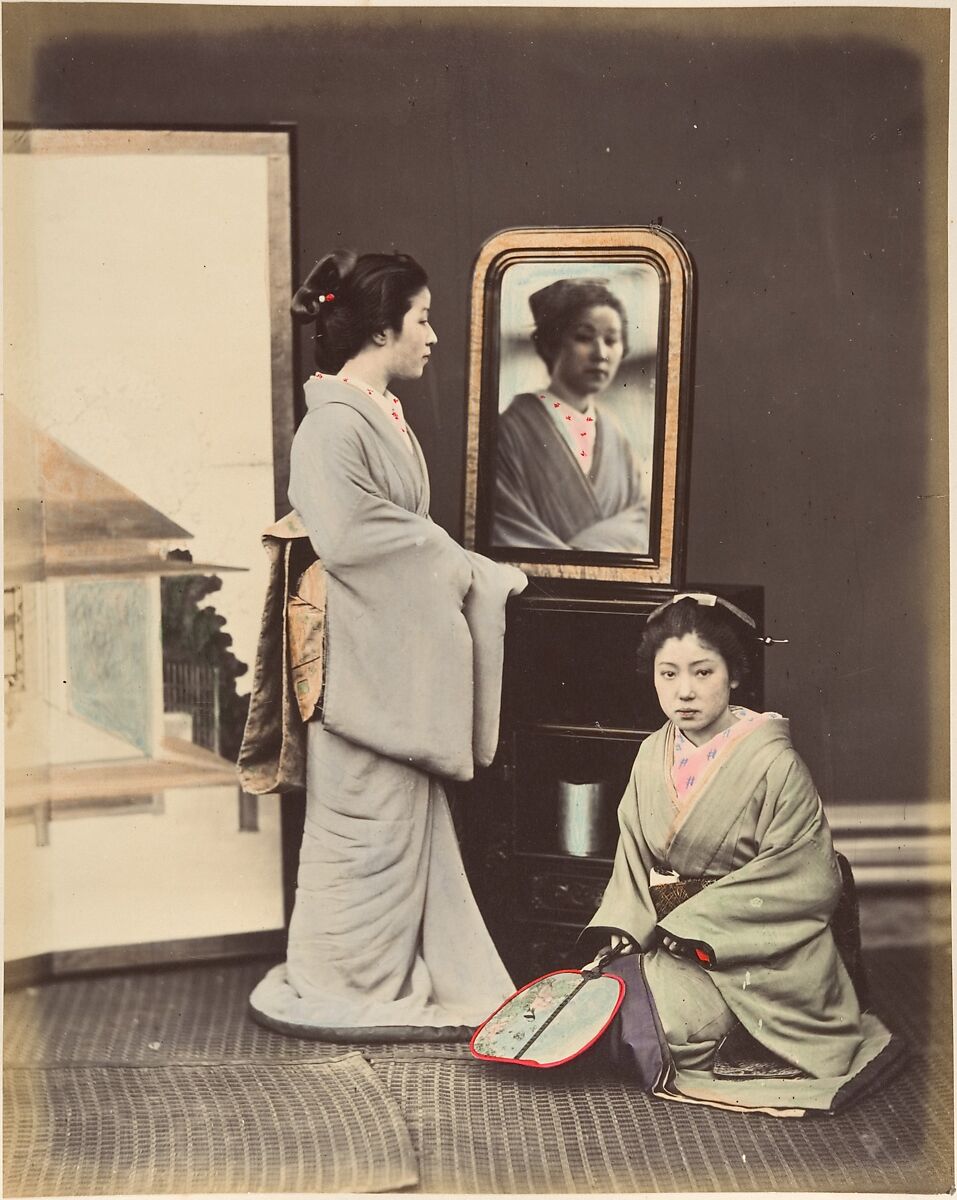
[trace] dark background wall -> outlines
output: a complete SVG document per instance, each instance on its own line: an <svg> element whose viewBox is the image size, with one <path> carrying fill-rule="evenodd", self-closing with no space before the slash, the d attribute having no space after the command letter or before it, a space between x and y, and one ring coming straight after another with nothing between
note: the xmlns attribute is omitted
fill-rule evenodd
<svg viewBox="0 0 957 1200"><path fill-rule="evenodd" d="M698 294L688 579L764 584L769 629L791 643L768 653L768 703L791 715L795 737L828 801L943 799L947 792L946 135L948 12L929 9L411 9L267 8L23 3L3 8L5 120L36 125L217 126L293 122L298 130L294 199L299 272L334 245L409 251L430 269L439 346L426 380L402 394L433 473L433 516L457 535L461 528L470 268L482 240L510 225L663 224L684 240L696 262ZM223 354L229 353L228 298L223 311Z"/></svg>

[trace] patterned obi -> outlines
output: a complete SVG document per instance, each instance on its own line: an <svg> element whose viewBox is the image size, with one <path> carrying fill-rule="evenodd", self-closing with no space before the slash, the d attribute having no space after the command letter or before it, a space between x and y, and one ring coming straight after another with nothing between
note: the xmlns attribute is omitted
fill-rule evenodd
<svg viewBox="0 0 957 1200"><path fill-rule="evenodd" d="M652 867L649 876L650 894L659 922L681 904L717 881L717 877L699 877L682 879L677 873L657 867Z"/></svg>

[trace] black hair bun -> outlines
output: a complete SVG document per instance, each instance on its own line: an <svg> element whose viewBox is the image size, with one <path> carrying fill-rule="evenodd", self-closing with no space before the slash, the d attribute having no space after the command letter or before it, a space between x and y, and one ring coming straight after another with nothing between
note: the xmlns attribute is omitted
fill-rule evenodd
<svg viewBox="0 0 957 1200"><path fill-rule="evenodd" d="M314 322L321 316L329 295L337 297L344 283L355 267L357 256L353 251L338 250L326 255L316 263L294 295L291 306L292 315L298 322Z"/></svg>

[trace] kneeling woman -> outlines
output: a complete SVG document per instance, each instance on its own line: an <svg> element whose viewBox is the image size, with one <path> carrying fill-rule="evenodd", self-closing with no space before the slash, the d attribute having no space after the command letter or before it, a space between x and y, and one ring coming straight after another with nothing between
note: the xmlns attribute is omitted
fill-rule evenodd
<svg viewBox="0 0 957 1200"><path fill-rule="evenodd" d="M751 617L716 596L686 596L662 606L649 618L640 652L641 663L650 668L667 723L642 744L619 810L620 838L612 878L586 934L628 955L613 967L627 982L626 1006L607 1039L613 1052L627 1060L653 1091L672 1098L798 1115L804 1110L833 1110L871 1084L897 1058L897 1047L878 1018L864 1012L832 933L832 919L842 895L842 877L821 802L807 768L791 744L788 721L776 713L757 713L730 703L758 641ZM746 1043L749 1061L721 1062L730 1047Z"/></svg>

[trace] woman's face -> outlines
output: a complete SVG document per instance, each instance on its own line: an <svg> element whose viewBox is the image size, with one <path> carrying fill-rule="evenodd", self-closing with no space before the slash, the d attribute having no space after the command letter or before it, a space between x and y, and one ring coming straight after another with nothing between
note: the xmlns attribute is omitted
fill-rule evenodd
<svg viewBox="0 0 957 1200"><path fill-rule="evenodd" d="M620 364L623 352L623 334L621 318L615 309L606 305L597 305L584 310L577 321L567 329L552 369L552 381L559 385L559 389L577 396L586 397L603 391L612 381Z"/></svg>
<svg viewBox="0 0 957 1200"><path fill-rule="evenodd" d="M730 694L737 681L731 679L724 658L715 648L700 640L696 634L690 633L678 638L668 638L654 658L654 683L662 710L694 745L700 745L732 725L735 719L730 711Z"/></svg>
<svg viewBox="0 0 957 1200"><path fill-rule="evenodd" d="M430 356L432 346L436 345L437 337L429 322L430 292L427 286L413 296L399 332L389 329L385 331L386 340L385 346L389 354L389 378L412 379L421 377Z"/></svg>

